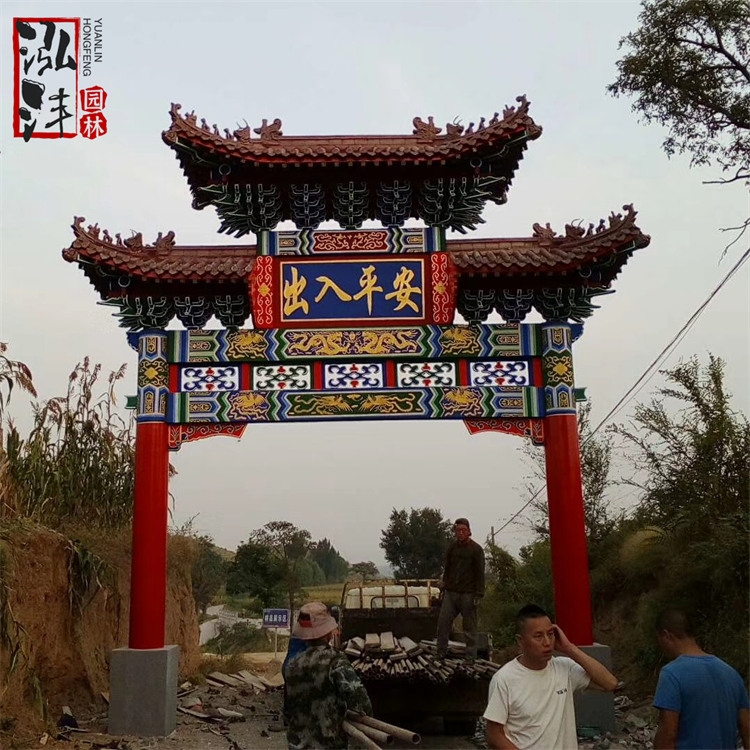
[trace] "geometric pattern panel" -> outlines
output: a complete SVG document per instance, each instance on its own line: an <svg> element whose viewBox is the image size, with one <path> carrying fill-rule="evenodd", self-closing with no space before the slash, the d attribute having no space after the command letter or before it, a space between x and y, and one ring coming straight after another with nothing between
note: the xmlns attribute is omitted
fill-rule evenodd
<svg viewBox="0 0 750 750"><path fill-rule="evenodd" d="M180 368L179 390L187 392L200 391L235 391L241 389L240 376L240 366L192 366Z"/></svg>
<svg viewBox="0 0 750 750"><path fill-rule="evenodd" d="M288 365L257 365L252 367L251 387L256 390L308 390L312 388L312 369L310 365L287 364Z"/></svg>
<svg viewBox="0 0 750 750"><path fill-rule="evenodd" d="M385 388L385 363L325 363L323 367L323 389L328 390L352 389L363 390L370 388Z"/></svg>
<svg viewBox="0 0 750 750"><path fill-rule="evenodd" d="M397 385L400 387L458 386L457 363L450 362L404 363L398 362L396 366Z"/></svg>
<svg viewBox="0 0 750 750"><path fill-rule="evenodd" d="M521 386L530 385L529 367L528 362L518 361L498 361L492 362L480 361L469 363L470 385L477 386L502 385L512 386L510 385Z"/></svg>
<svg viewBox="0 0 750 750"><path fill-rule="evenodd" d="M250 364L194 366L171 365L172 390L178 392L234 392L246 390L329 391L427 387L539 387L543 385L540 359L526 360L476 361L472 360L414 361L400 361L391 358L378 361L317 361L310 363Z"/></svg>
<svg viewBox="0 0 750 750"><path fill-rule="evenodd" d="M196 330L166 332L168 339L167 355L170 362L187 364L225 362L273 362L320 359L368 359L386 357L392 358L437 360L462 358L497 359L512 357L533 357L541 354L541 333L538 324L503 325L484 324L477 326L406 326L390 328L284 329Z"/></svg>
<svg viewBox="0 0 750 750"><path fill-rule="evenodd" d="M235 393L171 393L169 422L186 424L203 422L214 423L272 422L403 418L432 419L502 418L507 417L541 417L540 390L533 388L466 388L435 387L412 389L328 392L246 391Z"/></svg>
<svg viewBox="0 0 750 750"><path fill-rule="evenodd" d="M379 252L386 253L427 253L444 251L444 241L445 229L436 227L430 228L415 228L385 227L380 229L351 231L321 231L308 229L285 231L263 231L258 234L258 255L283 256Z"/></svg>

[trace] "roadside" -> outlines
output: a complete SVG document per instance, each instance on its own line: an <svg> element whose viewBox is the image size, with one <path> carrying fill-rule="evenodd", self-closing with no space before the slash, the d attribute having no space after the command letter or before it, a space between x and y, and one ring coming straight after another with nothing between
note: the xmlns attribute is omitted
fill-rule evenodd
<svg viewBox="0 0 750 750"><path fill-rule="evenodd" d="M287 745L283 722L283 691L279 674L280 664L270 653L246 654L249 668L231 676L218 672L209 673L203 686L184 682L180 687L177 727L168 738L117 737L106 734L107 712L77 718L78 730L61 730L57 739L50 736L33 745L77 750L108 748L122 750L285 750ZM625 696L618 696L616 700L617 716L617 732L612 735L579 738L579 750L653 750L654 713L648 704L636 706ZM469 750L485 747L483 721L478 723L477 733L472 737L446 736L443 732L442 720L436 719L416 723L409 727L422 735L421 749L430 750ZM395 742L390 748L401 750L414 746Z"/></svg>

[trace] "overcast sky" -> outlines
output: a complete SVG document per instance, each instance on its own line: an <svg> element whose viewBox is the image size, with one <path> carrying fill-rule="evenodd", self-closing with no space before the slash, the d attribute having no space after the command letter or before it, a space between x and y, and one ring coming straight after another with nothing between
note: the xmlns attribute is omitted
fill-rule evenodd
<svg viewBox="0 0 750 750"><path fill-rule="evenodd" d="M727 237L718 230L747 216L748 194L740 187L703 186L716 172L690 169L686 158L667 159L659 147L665 132L638 123L628 101L609 98L604 87L614 79L618 39L636 26L637 2L275 3L66 3L4 2L2 10L2 328L0 339L10 344L10 355L29 364L42 398L63 393L71 368L87 354L108 372L127 362L131 372L121 395L135 394L135 352L80 270L61 259L61 250L71 244L73 215L127 236L132 228L150 242L161 231L175 230L178 244L227 244L213 210L193 211L189 191L172 151L161 141L173 101L222 128L280 117L285 135L411 133L413 117L433 115L440 126L458 116L466 123L490 116L525 92L544 135L529 146L504 206L488 206L476 237L528 236L534 222L549 223L560 232L569 220L596 221L632 201L639 212L638 223L652 238L651 246L634 254L575 347L576 379L593 400L595 421L608 412L748 246L736 245L718 265ZM518 439L495 434L470 437L461 421L250 425L241 441L221 437L184 446L172 459L179 473L172 483L175 524L197 515L195 525L231 550L269 520L287 519L310 531L314 539L328 536L347 559L385 562L378 541L392 507L437 506L447 517L468 516L480 541L522 505L525 468ZM100 139L24 140L12 138L12 17L21 16L103 18L103 61L84 82L106 88L109 133ZM710 351L727 359L727 380L738 408L748 408L748 266L728 284L682 343L669 364L696 353L705 362ZM524 527L510 526L497 540L513 551L529 539ZM634 498L615 489L612 500L623 504ZM639 396L644 397L661 383L657 376ZM19 397L14 412L27 424Z"/></svg>

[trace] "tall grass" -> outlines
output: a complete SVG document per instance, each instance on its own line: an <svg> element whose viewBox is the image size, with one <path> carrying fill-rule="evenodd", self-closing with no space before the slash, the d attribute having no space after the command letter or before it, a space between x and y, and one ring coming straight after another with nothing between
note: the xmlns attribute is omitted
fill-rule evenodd
<svg viewBox="0 0 750 750"><path fill-rule="evenodd" d="M125 365L108 376L103 393L94 395L101 373L101 365L92 365L87 357L70 375L66 394L33 406L33 426L27 438L22 438L12 421L8 420L0 451L0 492L2 496L4 518L21 517L55 528L80 525L107 529L120 528L130 523L132 516L135 444L133 419L124 420L117 411L115 387L125 374Z"/></svg>

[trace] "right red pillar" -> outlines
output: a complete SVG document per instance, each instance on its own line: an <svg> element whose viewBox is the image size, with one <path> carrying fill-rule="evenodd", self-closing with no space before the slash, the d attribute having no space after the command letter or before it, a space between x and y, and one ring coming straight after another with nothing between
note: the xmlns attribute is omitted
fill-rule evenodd
<svg viewBox="0 0 750 750"><path fill-rule="evenodd" d="M545 406L544 433L549 525L553 574L556 621L571 641L578 646L593 644L593 632L580 454L575 401L571 326L565 323L547 323L542 326L542 358L544 377Z"/></svg>

